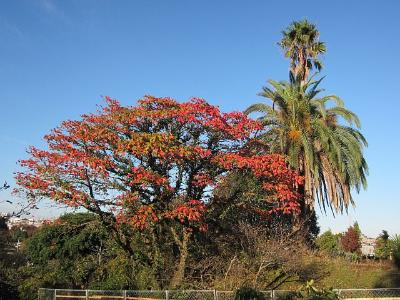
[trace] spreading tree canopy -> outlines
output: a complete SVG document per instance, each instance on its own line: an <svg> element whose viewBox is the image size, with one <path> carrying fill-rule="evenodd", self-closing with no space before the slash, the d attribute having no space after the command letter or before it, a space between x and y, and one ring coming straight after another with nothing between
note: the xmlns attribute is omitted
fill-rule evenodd
<svg viewBox="0 0 400 300"><path fill-rule="evenodd" d="M223 113L216 107L196 98L182 104L170 98L144 97L136 106L123 106L113 99L107 98L107 106L92 114L83 115L81 120L64 122L45 137L48 149L29 148L30 157L20 162L25 169L16 176L20 191L33 201L45 198L76 208L83 208L98 215L104 224L112 229L119 244L130 254L136 253L130 242L130 233L163 227L168 229L180 251L180 260L177 269L178 278L172 279L174 288L183 277L184 264L187 256L187 245L192 230L207 230L207 225L204 221L204 214L214 200L214 188L223 183L227 175L232 171L252 174L259 182L265 192L262 209L257 208L257 213L268 217L277 212L291 214L299 211L299 194L296 189L303 179L287 167L284 156L276 154L255 155L253 146L262 128L262 123L247 118L242 112ZM159 231L151 233L153 239Z"/></svg>

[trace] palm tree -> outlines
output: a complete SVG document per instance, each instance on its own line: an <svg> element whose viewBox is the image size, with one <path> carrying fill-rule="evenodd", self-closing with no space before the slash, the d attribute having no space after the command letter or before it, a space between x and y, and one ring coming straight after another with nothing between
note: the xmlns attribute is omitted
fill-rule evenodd
<svg viewBox="0 0 400 300"><path fill-rule="evenodd" d="M290 67L290 71L296 79L297 78L303 85L307 82L310 70L314 68L319 71L322 69L322 64L318 57L326 52L326 48L325 43L319 41L319 32L314 24L310 23L306 20L293 22L287 29L282 32L283 36L281 40L278 44L285 52L285 57L290 58L291 62Z"/></svg>
<svg viewBox="0 0 400 300"><path fill-rule="evenodd" d="M328 206L337 212L342 212L347 209L350 204L354 204L350 189L354 188L358 191L366 185L367 164L363 156L363 147L368 144L363 136L359 131L360 122L357 116L352 112L344 107L343 101L335 95L320 96L322 90L318 88L322 80L316 81L312 79L302 84L292 76L290 82L269 80L271 87L265 87L260 95L271 100L273 105L262 103L254 104L247 109L245 113L262 112L260 119L264 124L266 131L263 137L271 152L286 154L290 165L297 170L305 177L304 193L304 210L313 206L316 200L325 210Z"/></svg>

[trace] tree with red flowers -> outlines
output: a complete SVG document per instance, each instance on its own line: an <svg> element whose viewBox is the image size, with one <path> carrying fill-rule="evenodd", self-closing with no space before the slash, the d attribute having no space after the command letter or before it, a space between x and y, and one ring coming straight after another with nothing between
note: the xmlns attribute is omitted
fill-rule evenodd
<svg viewBox="0 0 400 300"><path fill-rule="evenodd" d="M361 249L361 244L360 237L359 233L355 227L352 226L348 228L348 229L344 234L341 239L341 241L342 247L345 252L355 253L359 253Z"/></svg>
<svg viewBox="0 0 400 300"><path fill-rule="evenodd" d="M288 168L284 156L272 154L264 155L255 154L250 145L254 144L262 128L260 122L249 119L242 113L221 113L219 108L208 104L204 100L195 98L183 104L169 98L157 98L148 96L138 102L137 106L123 106L113 99L106 98L107 105L96 113L83 115L81 120L64 122L45 137L48 149L29 148L29 158L19 162L25 170L16 175L19 191L26 194L30 200L48 199L76 208L83 208L100 216L102 223L112 230L116 240L127 253L134 256L137 252L130 239L133 232L145 232L153 243L167 231L178 251L178 262L170 283L171 288L178 286L183 279L190 237L194 230L204 231L208 229L203 217L213 200L213 189L221 184L230 172L244 172L256 177L265 192L265 206L256 212L269 217L277 212L287 214L296 213L299 209L297 188L302 182L302 178ZM155 250L146 257L151 265L161 254Z"/></svg>

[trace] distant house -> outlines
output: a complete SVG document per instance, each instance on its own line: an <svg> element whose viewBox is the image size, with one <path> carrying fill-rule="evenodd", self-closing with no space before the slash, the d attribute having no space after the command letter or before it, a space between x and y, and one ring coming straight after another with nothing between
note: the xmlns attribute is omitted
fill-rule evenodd
<svg viewBox="0 0 400 300"><path fill-rule="evenodd" d="M7 226L10 228L15 227L26 226L30 226L39 227L43 224L43 220L31 218L12 217L7 220Z"/></svg>
<svg viewBox="0 0 400 300"><path fill-rule="evenodd" d="M361 254L366 257L370 258L374 258L375 256L376 239L374 238L370 238L364 235L361 235Z"/></svg>

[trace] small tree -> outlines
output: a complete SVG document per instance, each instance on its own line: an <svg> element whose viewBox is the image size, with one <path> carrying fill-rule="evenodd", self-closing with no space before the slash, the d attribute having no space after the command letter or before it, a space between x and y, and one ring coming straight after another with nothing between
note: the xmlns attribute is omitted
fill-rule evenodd
<svg viewBox="0 0 400 300"><path fill-rule="evenodd" d="M316 239L316 243L318 247L321 251L325 252L331 255L338 255L340 251L339 238L339 237L331 232L331 230L328 230L321 235Z"/></svg>
<svg viewBox="0 0 400 300"><path fill-rule="evenodd" d="M341 241L342 246L343 250L350 253L354 253L359 254L361 249L361 244L359 235L356 229L353 226L348 228L347 232L342 236Z"/></svg>
<svg viewBox="0 0 400 300"><path fill-rule="evenodd" d="M390 250L389 236L388 232L386 230L382 230L382 232L377 239L375 251L376 256L381 259L388 259L390 255L391 249Z"/></svg>
<svg viewBox="0 0 400 300"><path fill-rule="evenodd" d="M360 240L362 236L362 232L360 227L357 221L355 223L354 221L353 227L359 237Z"/></svg>
<svg viewBox="0 0 400 300"><path fill-rule="evenodd" d="M394 235L390 240L390 246L392 253L393 261L395 265L399 270L400 268L400 235Z"/></svg>

